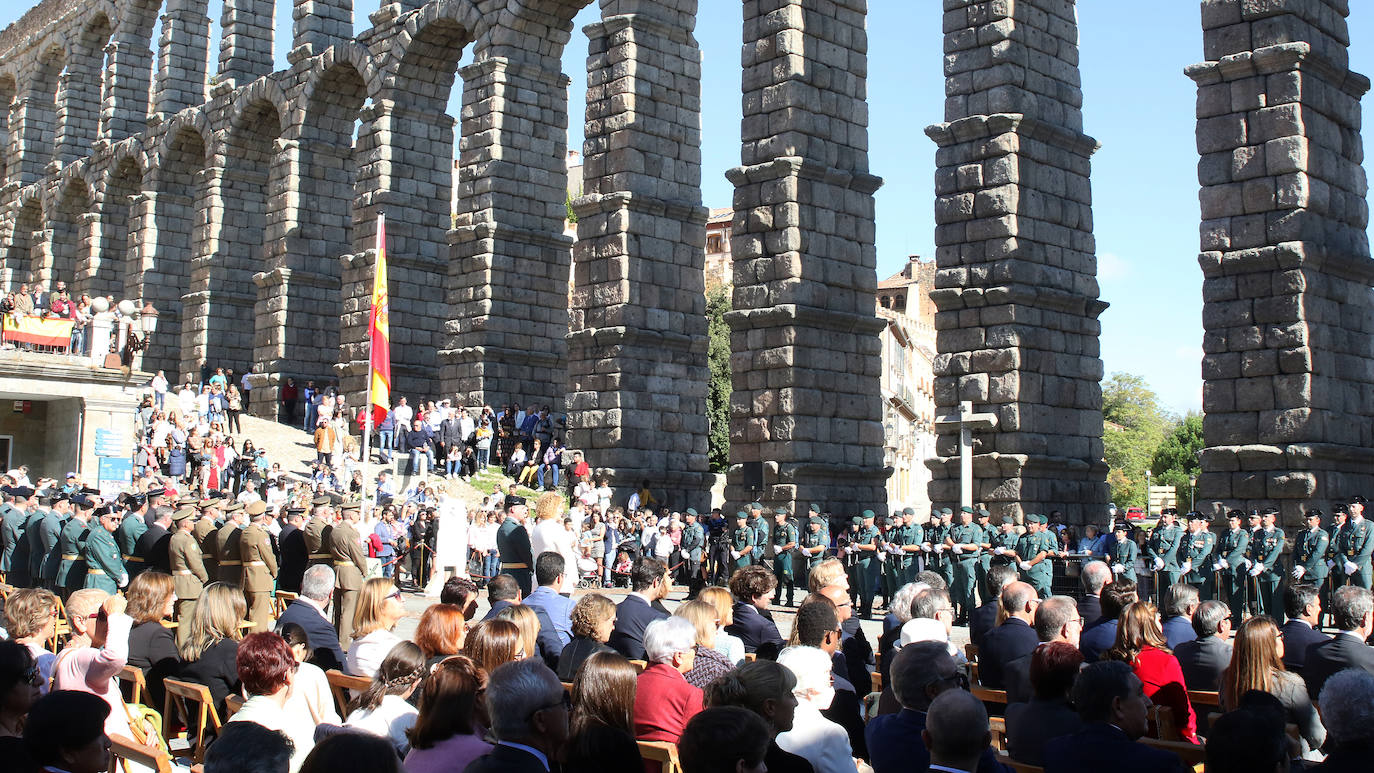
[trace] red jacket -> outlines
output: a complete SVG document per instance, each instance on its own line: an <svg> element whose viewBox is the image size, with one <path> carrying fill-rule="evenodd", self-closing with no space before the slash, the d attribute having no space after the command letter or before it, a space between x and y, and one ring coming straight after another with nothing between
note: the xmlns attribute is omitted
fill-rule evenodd
<svg viewBox="0 0 1374 773"><path fill-rule="evenodd" d="M1197 744L1196 727L1196 715L1189 702L1185 680L1178 659L1168 652L1146 645L1132 665L1134 673L1143 682L1145 693L1154 704L1171 708L1179 730L1185 740Z"/></svg>
<svg viewBox="0 0 1374 773"><path fill-rule="evenodd" d="M667 664L653 663L638 677L634 708L634 723L636 739L641 740L677 743L688 721L703 709L704 694L702 690L689 684L678 670Z"/></svg>

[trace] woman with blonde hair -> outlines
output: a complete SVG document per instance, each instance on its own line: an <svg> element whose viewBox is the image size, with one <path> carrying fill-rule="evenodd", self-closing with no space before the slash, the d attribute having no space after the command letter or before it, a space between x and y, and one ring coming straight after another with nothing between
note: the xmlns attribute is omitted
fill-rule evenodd
<svg viewBox="0 0 1374 773"><path fill-rule="evenodd" d="M45 648L46 642L53 638L57 619L57 597L49 591L37 588L26 588L14 590L4 604L5 617L9 638L27 649L41 677L40 695L46 694L56 655Z"/></svg>
<svg viewBox="0 0 1374 773"><path fill-rule="evenodd" d="M208 686L219 715L224 717L225 699L230 693L239 691L239 680L236 660L238 644L244 638L240 624L248 611L242 591L234 585L216 582L205 587L192 609L190 621L182 620L179 625L190 625L185 637L178 647L180 661L178 678Z"/></svg>
<svg viewBox="0 0 1374 773"><path fill-rule="evenodd" d="M494 619L478 623L467 636L463 653L473 660L485 673L489 674L500 665L523 658L521 632L518 626L509 620Z"/></svg>
<svg viewBox="0 0 1374 773"><path fill-rule="evenodd" d="M365 582L359 593L353 621L352 640L346 656L346 666L348 673L359 676L374 677L382 661L395 645L402 640L392 632L398 622L406 616L401 592L391 578L373 577Z"/></svg>
<svg viewBox="0 0 1374 773"><path fill-rule="evenodd" d="M715 649L715 641L720 621L719 615L714 605L699 598L680 605L672 614L684 618L693 624L696 634L695 655L692 668L683 675L686 681L693 686L704 689L706 685L730 671L733 665L725 655Z"/></svg>
<svg viewBox="0 0 1374 773"><path fill-rule="evenodd" d="M565 505L562 495L556 492L546 492L539 497L534 507L534 514L536 522L530 532L531 555L537 559L542 552L556 552L564 558L565 564L564 580L561 588L554 588L559 593L571 593L576 587L578 554L575 536L564 527L562 521Z"/></svg>
<svg viewBox="0 0 1374 773"><path fill-rule="evenodd" d="M1326 732L1309 696L1305 683L1299 675L1287 671L1283 663L1284 643L1277 625L1268 616L1258 616L1247 619L1234 635L1232 661L1222 674L1220 695L1222 711L1237 710L1246 691L1257 690L1271 694L1283 704L1287 722L1295 724L1301 732L1305 759L1322 759L1318 751L1325 740Z"/></svg>
<svg viewBox="0 0 1374 773"><path fill-rule="evenodd" d="M538 638L540 626L537 614L531 607L521 604L513 604L502 609L496 616L496 620L506 620L513 623L519 628L523 658L530 658L538 656Z"/></svg>
<svg viewBox="0 0 1374 773"><path fill-rule="evenodd" d="M1103 660L1117 660L1127 663L1143 684L1145 693L1153 703L1170 708L1177 726L1184 739L1197 744L1196 727L1196 716L1188 698L1185 680L1178 660L1168 649L1156 608L1150 602L1138 601L1124 608L1119 616L1117 634L1113 647L1103 654Z"/></svg>
<svg viewBox="0 0 1374 773"><path fill-rule="evenodd" d="M701 590L697 600L708 603L715 609L719 622L713 648L725 657L727 661L733 665L738 665L744 661L745 649L742 640L726 632L725 627L733 623L733 597L726 588L711 586Z"/></svg>

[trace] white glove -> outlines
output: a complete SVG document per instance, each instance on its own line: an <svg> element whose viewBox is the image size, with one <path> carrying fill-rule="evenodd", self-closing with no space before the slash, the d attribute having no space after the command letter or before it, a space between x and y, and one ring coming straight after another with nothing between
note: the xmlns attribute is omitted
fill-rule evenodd
<svg viewBox="0 0 1374 773"><path fill-rule="evenodd" d="M1124 573L1125 569L1124 565L1117 563L1112 566L1112 572L1119 574Z"/></svg>
<svg viewBox="0 0 1374 773"><path fill-rule="evenodd" d="M1295 579L1301 579L1306 572L1305 566L1296 566L1293 571L1293 575Z"/></svg>
<svg viewBox="0 0 1374 773"><path fill-rule="evenodd" d="M1254 577L1258 577L1264 570L1263 565L1255 565L1249 572L1250 576Z"/></svg>
<svg viewBox="0 0 1374 773"><path fill-rule="evenodd" d="M999 556L1005 554L1005 547L999 546L994 548L994 554Z"/></svg>
<svg viewBox="0 0 1374 773"><path fill-rule="evenodd" d="M921 545L921 550L927 553L932 552L932 547L931 543L927 542Z"/></svg>
<svg viewBox="0 0 1374 773"><path fill-rule="evenodd" d="M1328 569L1334 568L1335 564L1334 560L1328 559L1325 562Z"/></svg>
<svg viewBox="0 0 1374 773"><path fill-rule="evenodd" d="M937 554L943 552L946 546L942 545L935 545L934 550Z"/></svg>
<svg viewBox="0 0 1374 773"><path fill-rule="evenodd" d="M1165 563L1162 558L1156 557L1154 561L1154 570L1158 571L1164 568Z"/></svg>
<svg viewBox="0 0 1374 773"><path fill-rule="evenodd" d="M784 552L784 549L782 545L775 545L773 546L775 554L779 554Z"/></svg>
<svg viewBox="0 0 1374 773"><path fill-rule="evenodd" d="M127 586L129 581L128 575L126 574L120 576L118 583L118 588L123 588Z"/></svg>
<svg viewBox="0 0 1374 773"><path fill-rule="evenodd" d="M735 550L731 550L732 559L738 560L742 555L740 551Z"/></svg>
<svg viewBox="0 0 1374 773"><path fill-rule="evenodd" d="M1219 569L1229 569L1230 567L1229 562L1224 558L1220 558L1217 563Z"/></svg>
<svg viewBox="0 0 1374 773"><path fill-rule="evenodd" d="M1224 562L1221 560L1215 561L1212 568L1214 572L1221 570Z"/></svg>
<svg viewBox="0 0 1374 773"><path fill-rule="evenodd" d="M883 552L878 552L877 557L880 563L884 563L886 559L886 554Z"/></svg>
<svg viewBox="0 0 1374 773"><path fill-rule="evenodd" d="M1344 564L1344 573L1348 575L1355 575L1358 571L1358 566L1352 562L1347 560Z"/></svg>
<svg viewBox="0 0 1374 773"><path fill-rule="evenodd" d="M1246 558L1242 560L1243 568L1249 568L1253 566L1253 562L1250 559Z"/></svg>
<svg viewBox="0 0 1374 773"><path fill-rule="evenodd" d="M1186 574L1190 573L1192 569L1192 562L1187 560L1180 569L1181 573Z"/></svg>
<svg viewBox="0 0 1374 773"><path fill-rule="evenodd" d="M1026 561L1021 561L1019 564L1020 569L1023 571L1028 571L1033 567L1030 563Z"/></svg>
<svg viewBox="0 0 1374 773"><path fill-rule="evenodd" d="M961 555L963 552L962 546L958 545L951 546L952 553L956 555Z"/></svg>

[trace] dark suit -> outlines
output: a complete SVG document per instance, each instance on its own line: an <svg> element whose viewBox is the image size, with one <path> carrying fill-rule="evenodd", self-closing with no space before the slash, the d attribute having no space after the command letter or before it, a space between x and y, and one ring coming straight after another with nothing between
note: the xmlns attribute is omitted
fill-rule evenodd
<svg viewBox="0 0 1374 773"><path fill-rule="evenodd" d="M1191 620L1180 616L1174 616L1163 621L1162 628L1167 645L1171 650L1176 648L1183 643L1196 639L1196 633L1193 628Z"/></svg>
<svg viewBox="0 0 1374 773"><path fill-rule="evenodd" d="M1114 773L1183 773L1183 766L1178 756L1169 752L1158 750L1130 740L1123 731L1104 722L1088 723L1080 732L1049 740L1044 747L1044 768L1046 773L1081 773L1085 771L1110 771Z"/></svg>
<svg viewBox="0 0 1374 773"><path fill-rule="evenodd" d="M552 670L557 668L559 657L562 651L562 646L554 629L552 621L545 610L539 607L526 605L536 614L540 627L536 642L539 656ZM507 607L516 605L516 601L502 600L494 603L489 611L483 618L483 622L495 619L499 613Z"/></svg>
<svg viewBox="0 0 1374 773"><path fill-rule="evenodd" d="M969 613L969 620L970 642L981 650L984 639L989 631L995 628L999 602L995 599L976 608Z"/></svg>
<svg viewBox="0 0 1374 773"><path fill-rule="evenodd" d="M279 632L286 623L296 623L305 630L313 653L310 662L324 670L337 669L342 670L345 662L345 655L341 648L337 631L332 623L313 606L308 602L298 599L290 604L277 621L275 630Z"/></svg>
<svg viewBox="0 0 1374 773"><path fill-rule="evenodd" d="M614 652L613 649L592 639L583 637L574 637L570 643L564 647L560 654L556 671L561 682L573 682L581 663L592 655L602 652Z"/></svg>
<svg viewBox="0 0 1374 773"><path fill-rule="evenodd" d="M1077 604L1078 611L1085 627L1094 623L1101 617L1101 604L1099 596L1091 595L1085 595Z"/></svg>
<svg viewBox="0 0 1374 773"><path fill-rule="evenodd" d="M1319 700L1320 691L1329 677L1346 668L1361 668L1370 674L1374 674L1374 649L1360 641L1355 635L1342 632L1334 636L1330 640L1310 645L1307 651L1303 675L1311 698L1314 702Z"/></svg>
<svg viewBox="0 0 1374 773"><path fill-rule="evenodd" d="M1369 759L1374 756L1374 744L1366 743L1338 747L1334 749L1328 748L1328 755L1323 763L1308 768L1309 773L1366 773L1369 769Z"/></svg>
<svg viewBox="0 0 1374 773"><path fill-rule="evenodd" d="M1008 754L1017 761L1034 765L1043 765L1045 743L1051 739L1079 732L1084 727L1081 718L1065 700L1046 701L1032 700L1009 704L1006 709L1006 738Z"/></svg>
<svg viewBox="0 0 1374 773"><path fill-rule="evenodd" d="M668 618L669 615L649 605L642 597L632 594L626 597L617 607L615 624L607 643L627 658L637 660L645 660L646 656L643 642L644 630L651 621Z"/></svg>
<svg viewBox="0 0 1374 773"><path fill-rule="evenodd" d="M171 536L167 530L158 525L154 524L138 538L135 548L135 555L142 559L142 563L133 562L129 565L131 570L135 568L140 571L151 569L171 575L170 558L169 552ZM130 571L131 580L138 572Z"/></svg>
<svg viewBox="0 0 1374 773"><path fill-rule="evenodd" d="M1199 691L1219 691L1223 671L1229 666L1232 655L1232 646L1216 636L1209 636L1204 638L1184 642L1174 649L1174 654L1180 663L1188 690Z"/></svg>
<svg viewBox="0 0 1374 773"><path fill-rule="evenodd" d="M1018 618L1008 618L1005 622L988 633L984 639L984 645L979 648L979 673L980 681L984 686L995 689L1003 689L1005 684L1004 669L1009 662L1032 653L1040 641L1034 629L1024 621Z"/></svg>
<svg viewBox="0 0 1374 773"><path fill-rule="evenodd" d="M1113 646L1116 637L1118 622L1115 618L1111 620L1101 620L1096 624L1085 629L1080 637L1080 650L1084 657L1086 663L1098 662L1102 654Z"/></svg>
<svg viewBox="0 0 1374 773"><path fill-rule="evenodd" d="M874 773L925 773L929 766L929 753L924 745L921 734L925 727L926 716L924 712L903 708L897 713L878 715L866 725L865 734ZM989 746L980 759L976 773L1009 773L1009 768L997 762L995 753Z"/></svg>
<svg viewBox="0 0 1374 773"><path fill-rule="evenodd" d="M1311 645L1331 640L1330 636L1314 629L1307 622L1300 620L1288 620L1280 630L1284 643L1284 651L1283 661L1286 668L1290 671L1301 674L1305 666L1307 650Z"/></svg>
<svg viewBox="0 0 1374 773"><path fill-rule="evenodd" d="M547 773L548 769L536 756L524 750L498 744L491 751L468 764L463 773Z"/></svg>
<svg viewBox="0 0 1374 773"><path fill-rule="evenodd" d="M867 695L867 685L871 684L871 666L874 661L874 652L861 627L859 618L852 617L841 624L842 635L840 652L835 655L843 660L845 672L849 681L857 689L864 689Z"/></svg>
<svg viewBox="0 0 1374 773"><path fill-rule="evenodd" d="M786 642L781 636L775 623L751 604L736 602L733 608L733 623L725 628L726 632L741 639L747 653L757 653L761 647L771 644L777 648L773 650L774 658Z"/></svg>
<svg viewBox="0 0 1374 773"><path fill-rule="evenodd" d="M499 527L496 537L496 544L501 563L501 572L510 575L516 579L523 595L528 596L533 590L533 572L534 562L529 535L525 527L512 518L507 517Z"/></svg>
<svg viewBox="0 0 1374 773"><path fill-rule="evenodd" d="M282 530L278 539L280 557L277 584L278 589L294 593L300 592L304 572L308 562L308 553L304 532L296 526L288 524Z"/></svg>
<svg viewBox="0 0 1374 773"><path fill-rule="evenodd" d="M841 673L835 672L832 667L832 676L834 696L829 707L821 711L821 715L844 728L849 737L853 756L868 760L868 754L864 732L865 726L862 715L862 703L852 683Z"/></svg>
<svg viewBox="0 0 1374 773"><path fill-rule="evenodd" d="M1004 684L1003 688L1007 694L1007 704L1030 702L1034 696L1034 691L1030 679L1030 664L1034 651L1010 661L1003 665L1002 673Z"/></svg>

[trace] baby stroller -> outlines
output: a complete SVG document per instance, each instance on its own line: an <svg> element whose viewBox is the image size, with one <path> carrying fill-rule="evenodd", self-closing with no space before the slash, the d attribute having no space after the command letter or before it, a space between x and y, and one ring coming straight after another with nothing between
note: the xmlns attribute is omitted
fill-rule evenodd
<svg viewBox="0 0 1374 773"><path fill-rule="evenodd" d="M586 556L580 556L577 560L576 570L578 578L577 587L581 589L592 589L601 587L601 578L596 560Z"/></svg>

